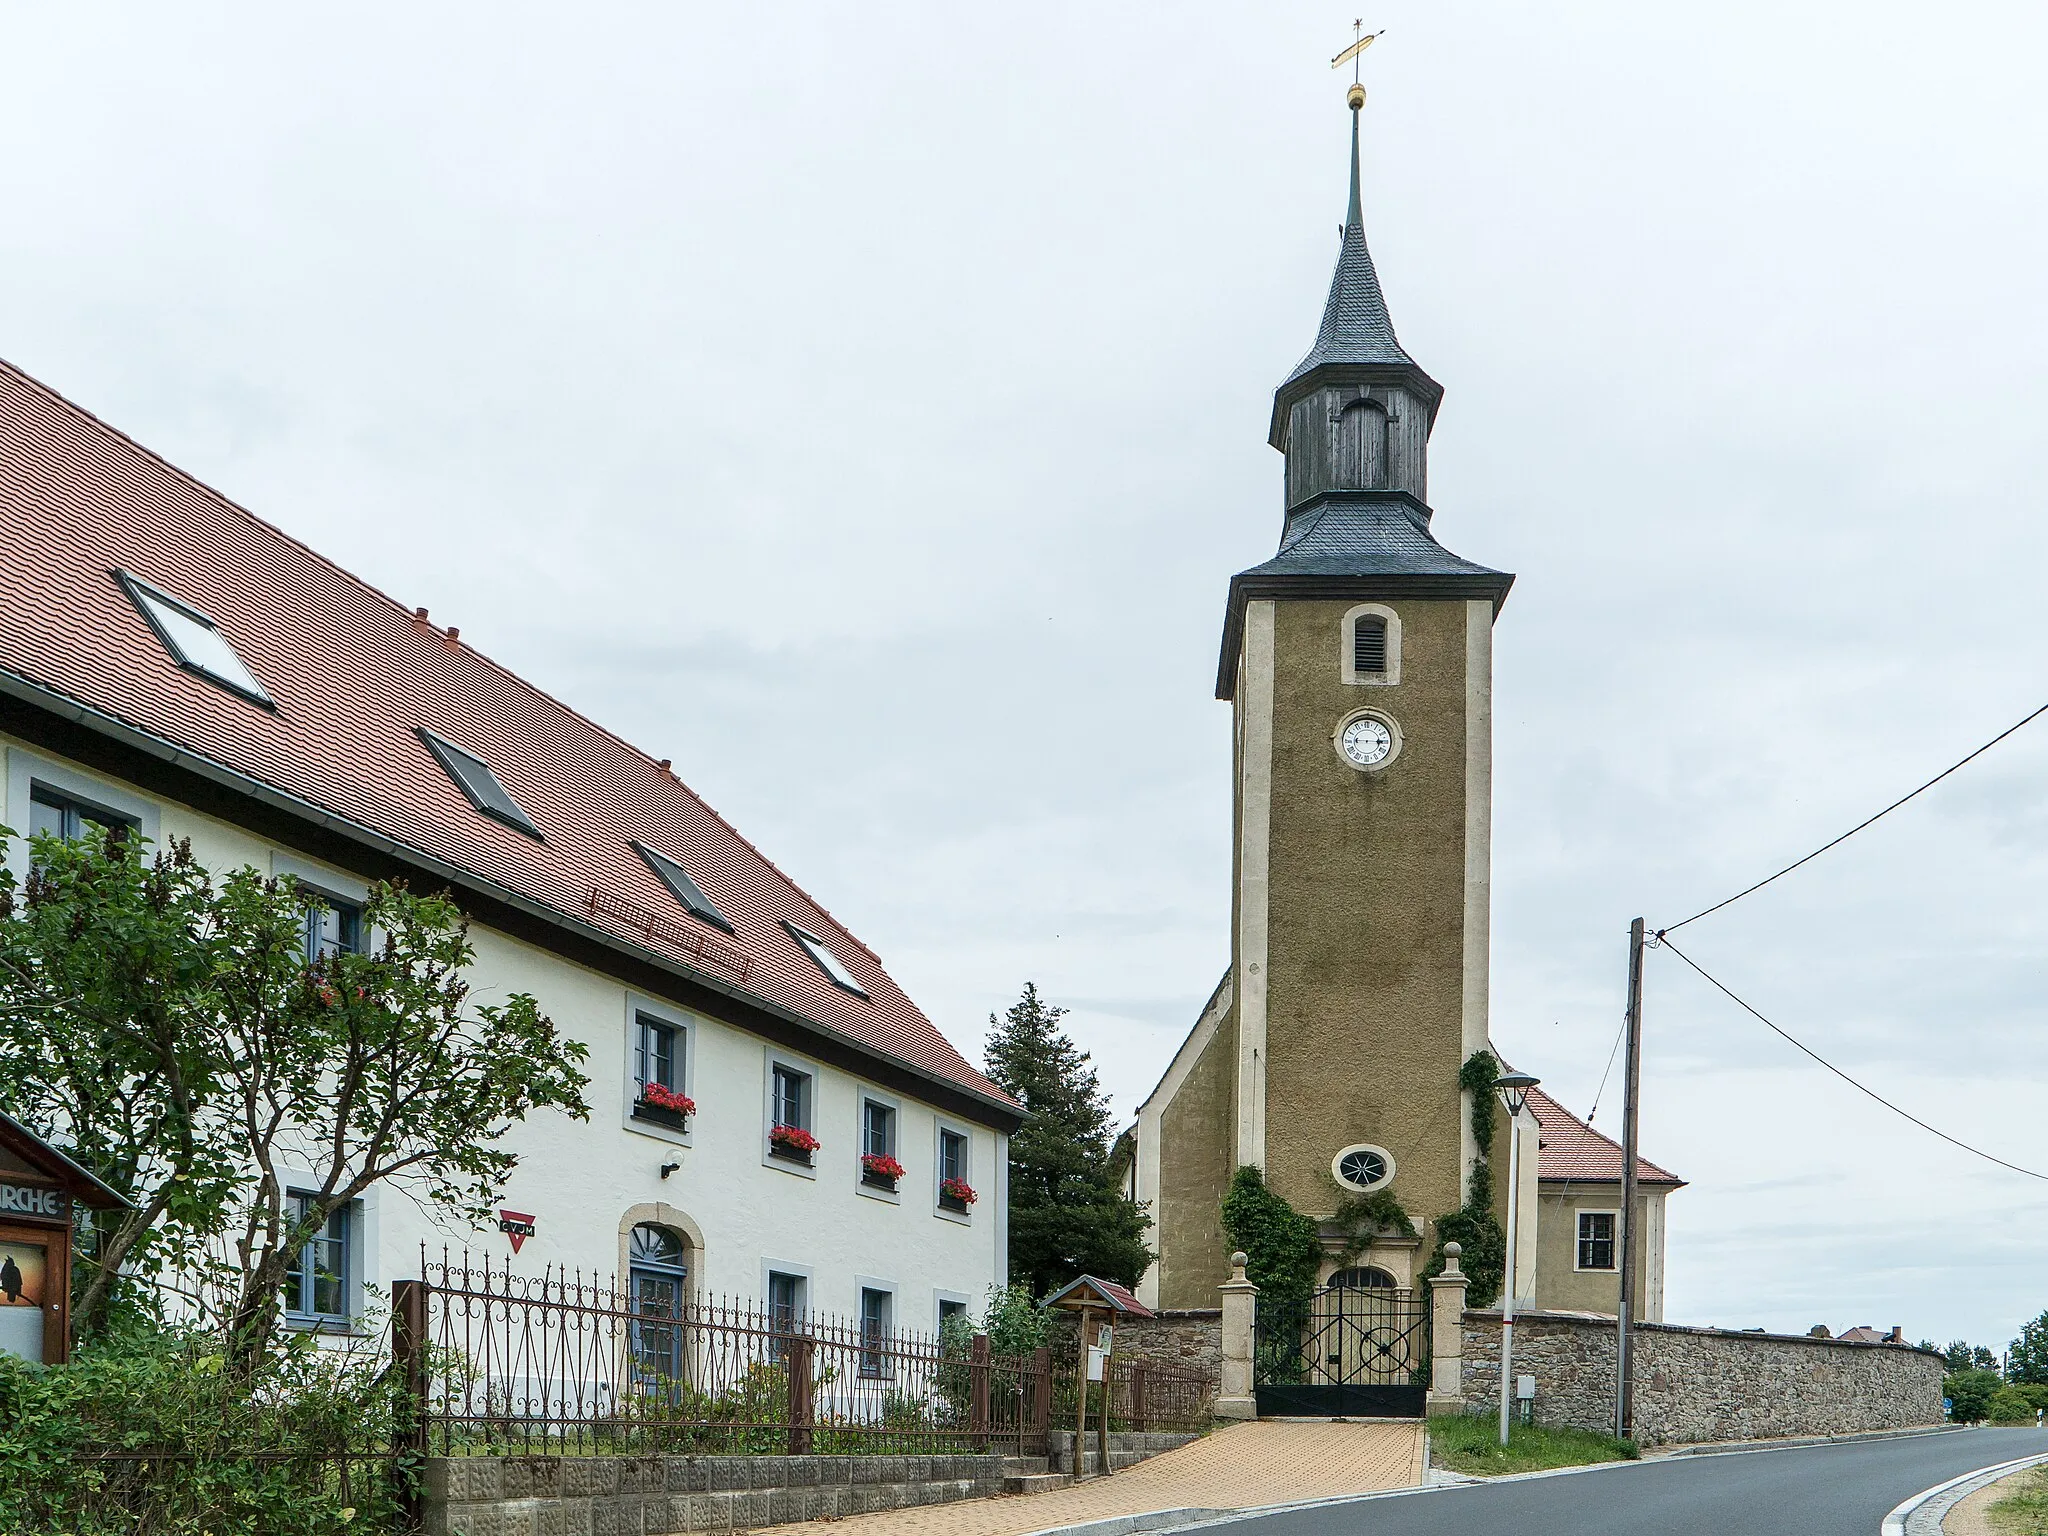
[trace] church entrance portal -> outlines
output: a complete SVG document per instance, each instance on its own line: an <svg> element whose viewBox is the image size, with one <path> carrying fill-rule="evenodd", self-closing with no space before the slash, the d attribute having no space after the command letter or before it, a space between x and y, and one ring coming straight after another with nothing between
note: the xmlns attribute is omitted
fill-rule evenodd
<svg viewBox="0 0 2048 1536"><path fill-rule="evenodd" d="M1426 1299L1415 1291L1379 1282L1389 1278L1379 1270L1342 1271L1298 1308L1259 1306L1255 1362L1255 1393L1260 1417L1424 1417L1430 1361L1429 1308Z"/></svg>

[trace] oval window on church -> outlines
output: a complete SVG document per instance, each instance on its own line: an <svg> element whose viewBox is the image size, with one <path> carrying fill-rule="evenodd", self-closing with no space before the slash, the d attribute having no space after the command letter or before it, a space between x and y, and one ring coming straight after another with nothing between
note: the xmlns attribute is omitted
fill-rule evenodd
<svg viewBox="0 0 2048 1536"><path fill-rule="evenodd" d="M1395 1172L1394 1158L1383 1148L1368 1144L1357 1144L1343 1149L1333 1158L1332 1173L1339 1183L1350 1189L1368 1191L1379 1188L1390 1182Z"/></svg>

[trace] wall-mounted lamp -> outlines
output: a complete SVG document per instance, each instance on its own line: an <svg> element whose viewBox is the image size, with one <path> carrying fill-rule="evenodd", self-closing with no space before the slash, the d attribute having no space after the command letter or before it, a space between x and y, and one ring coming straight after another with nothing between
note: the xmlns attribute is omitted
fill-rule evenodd
<svg viewBox="0 0 2048 1536"><path fill-rule="evenodd" d="M660 1176L664 1181L674 1172L678 1170L681 1166L680 1162L668 1162L661 1165Z"/></svg>

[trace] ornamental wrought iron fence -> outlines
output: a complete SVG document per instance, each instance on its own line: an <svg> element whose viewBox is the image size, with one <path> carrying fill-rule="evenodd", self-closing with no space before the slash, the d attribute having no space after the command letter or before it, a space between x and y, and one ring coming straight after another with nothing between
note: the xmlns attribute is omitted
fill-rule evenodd
<svg viewBox="0 0 2048 1536"><path fill-rule="evenodd" d="M537 1276L447 1252L394 1289L394 1358L419 1407L407 1447L423 1455L820 1454L988 1452L1043 1456L1051 1429L1071 1427L1079 1409L1080 1367L1045 1350L996 1356L983 1334L961 1341L731 1298L637 1293L606 1276L550 1269ZM1112 1358L1107 1383L1112 1429L1191 1430L1206 1427L1217 1391L1214 1377L1170 1364ZM1099 1415L1104 1384L1090 1386L1090 1423Z"/></svg>
<svg viewBox="0 0 2048 1536"><path fill-rule="evenodd" d="M1055 1376L1048 1352L997 1358L980 1335L961 1348L938 1338L815 1313L773 1309L742 1299L637 1295L608 1277L553 1269L531 1277L464 1256L445 1255L397 1290L396 1352L422 1406L416 1437L425 1455L743 1453L830 1454L983 1450L1042 1454Z"/></svg>

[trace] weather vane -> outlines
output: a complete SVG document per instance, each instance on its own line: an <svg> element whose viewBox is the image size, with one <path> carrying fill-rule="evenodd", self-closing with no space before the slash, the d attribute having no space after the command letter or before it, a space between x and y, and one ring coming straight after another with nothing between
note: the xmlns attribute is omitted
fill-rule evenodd
<svg viewBox="0 0 2048 1536"><path fill-rule="evenodd" d="M1363 19L1354 20L1355 42L1331 60L1331 66L1336 69L1349 60L1354 65L1354 82L1348 94L1349 104L1354 112L1361 108L1365 99L1365 92L1360 79L1360 56L1380 36L1384 34L1384 29L1369 35L1363 34Z"/></svg>

